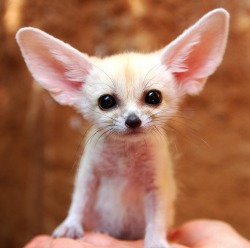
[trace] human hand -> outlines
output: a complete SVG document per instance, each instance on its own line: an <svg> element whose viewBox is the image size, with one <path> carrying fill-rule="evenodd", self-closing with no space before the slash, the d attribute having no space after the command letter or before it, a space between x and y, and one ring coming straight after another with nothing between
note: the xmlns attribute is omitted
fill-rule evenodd
<svg viewBox="0 0 250 248"><path fill-rule="evenodd" d="M206 220L197 220L195 221L191 221L183 225L170 233L169 238L176 243L174 246L176 248L250 248L250 242L245 239L238 234L229 224L220 221Z"/></svg>
<svg viewBox="0 0 250 248"><path fill-rule="evenodd" d="M178 248L250 248L250 242L239 235L232 227L225 223L219 221L203 220L199 220L195 221L192 221L185 224L171 232L168 239L174 242L171 247ZM54 239L49 236L39 236L33 239L30 243L25 246L25 248L143 248L143 240L135 241L123 241L115 239L107 235L101 234L87 233L83 239L74 240L66 238L62 238Z"/></svg>
<svg viewBox="0 0 250 248"><path fill-rule="evenodd" d="M50 236L46 235L41 235L34 238L31 242L27 244L24 248L143 248L143 242L142 240L134 241L127 241L119 240L107 235L98 233L85 233L84 238L73 240L75 239L65 238L57 238L55 239Z"/></svg>

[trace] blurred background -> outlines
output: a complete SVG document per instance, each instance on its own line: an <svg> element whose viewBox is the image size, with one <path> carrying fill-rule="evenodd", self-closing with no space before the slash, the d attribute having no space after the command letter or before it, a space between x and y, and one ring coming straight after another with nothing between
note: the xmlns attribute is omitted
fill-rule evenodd
<svg viewBox="0 0 250 248"><path fill-rule="evenodd" d="M228 47L222 64L214 75L210 77L204 90L200 96L187 98L181 108L182 120L174 123L176 131L171 132L172 148L175 160L176 175L179 187L179 195L177 203L176 225L195 218L210 218L224 220L234 226L241 234L250 240L250 71L250 0L233 1L221 0L197 1L174 0L47 0L0 0L0 144L0 246L10 248L21 247L35 235L43 233L49 234L63 219L66 215L70 202L74 176L81 151L81 145L86 124L72 108L59 106L47 93L34 83L25 65L15 41L15 33L20 27L31 26L39 28L65 41L80 50L92 55L108 55L126 50L151 51L160 48L168 43L207 12L218 7L225 7L231 13L231 23Z"/></svg>

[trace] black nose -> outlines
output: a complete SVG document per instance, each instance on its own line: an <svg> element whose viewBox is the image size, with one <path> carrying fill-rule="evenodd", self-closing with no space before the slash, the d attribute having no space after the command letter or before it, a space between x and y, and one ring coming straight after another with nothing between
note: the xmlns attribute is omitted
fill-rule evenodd
<svg viewBox="0 0 250 248"><path fill-rule="evenodd" d="M129 128L137 128L141 125L141 121L139 117L135 114L130 114L127 118L125 122L125 125Z"/></svg>

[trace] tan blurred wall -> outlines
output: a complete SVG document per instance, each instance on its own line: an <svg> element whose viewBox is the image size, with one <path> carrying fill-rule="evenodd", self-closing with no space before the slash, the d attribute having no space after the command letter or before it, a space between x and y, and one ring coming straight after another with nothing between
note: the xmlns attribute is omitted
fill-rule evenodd
<svg viewBox="0 0 250 248"><path fill-rule="evenodd" d="M173 139L173 152L176 159L176 174L180 190L177 205L177 224L193 218L215 218L230 222L241 234L250 239L250 111L250 0L232 1L223 0L197 1L175 0L98 0L52 0L1 0L0 5L0 150L0 223L0 247L20 247L35 235L41 233L50 233L65 216L69 205L73 179L81 151L80 146L85 129L81 117L68 107L58 106L49 95L33 83L22 59L14 39L15 31L22 26L38 27L67 42L79 49L92 55L107 55L127 50L149 51L161 47L169 42L208 11L218 7L225 7L231 14L231 27L228 47L223 64L209 80L205 89L200 96L186 99L181 110L185 118L175 123L177 131L172 133Z"/></svg>

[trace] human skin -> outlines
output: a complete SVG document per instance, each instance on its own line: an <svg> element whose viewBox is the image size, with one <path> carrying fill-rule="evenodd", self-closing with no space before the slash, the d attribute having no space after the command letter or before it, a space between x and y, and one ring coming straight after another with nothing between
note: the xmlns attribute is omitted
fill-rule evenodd
<svg viewBox="0 0 250 248"><path fill-rule="evenodd" d="M250 242L241 236L228 224L220 221L212 220L195 220L184 224L170 232L169 237L173 248L250 248ZM23 248L143 248L143 240L133 241L125 241L116 239L104 234L92 233L86 233L84 238L75 240L67 238L61 238L55 239L46 235L41 235L36 237Z"/></svg>

